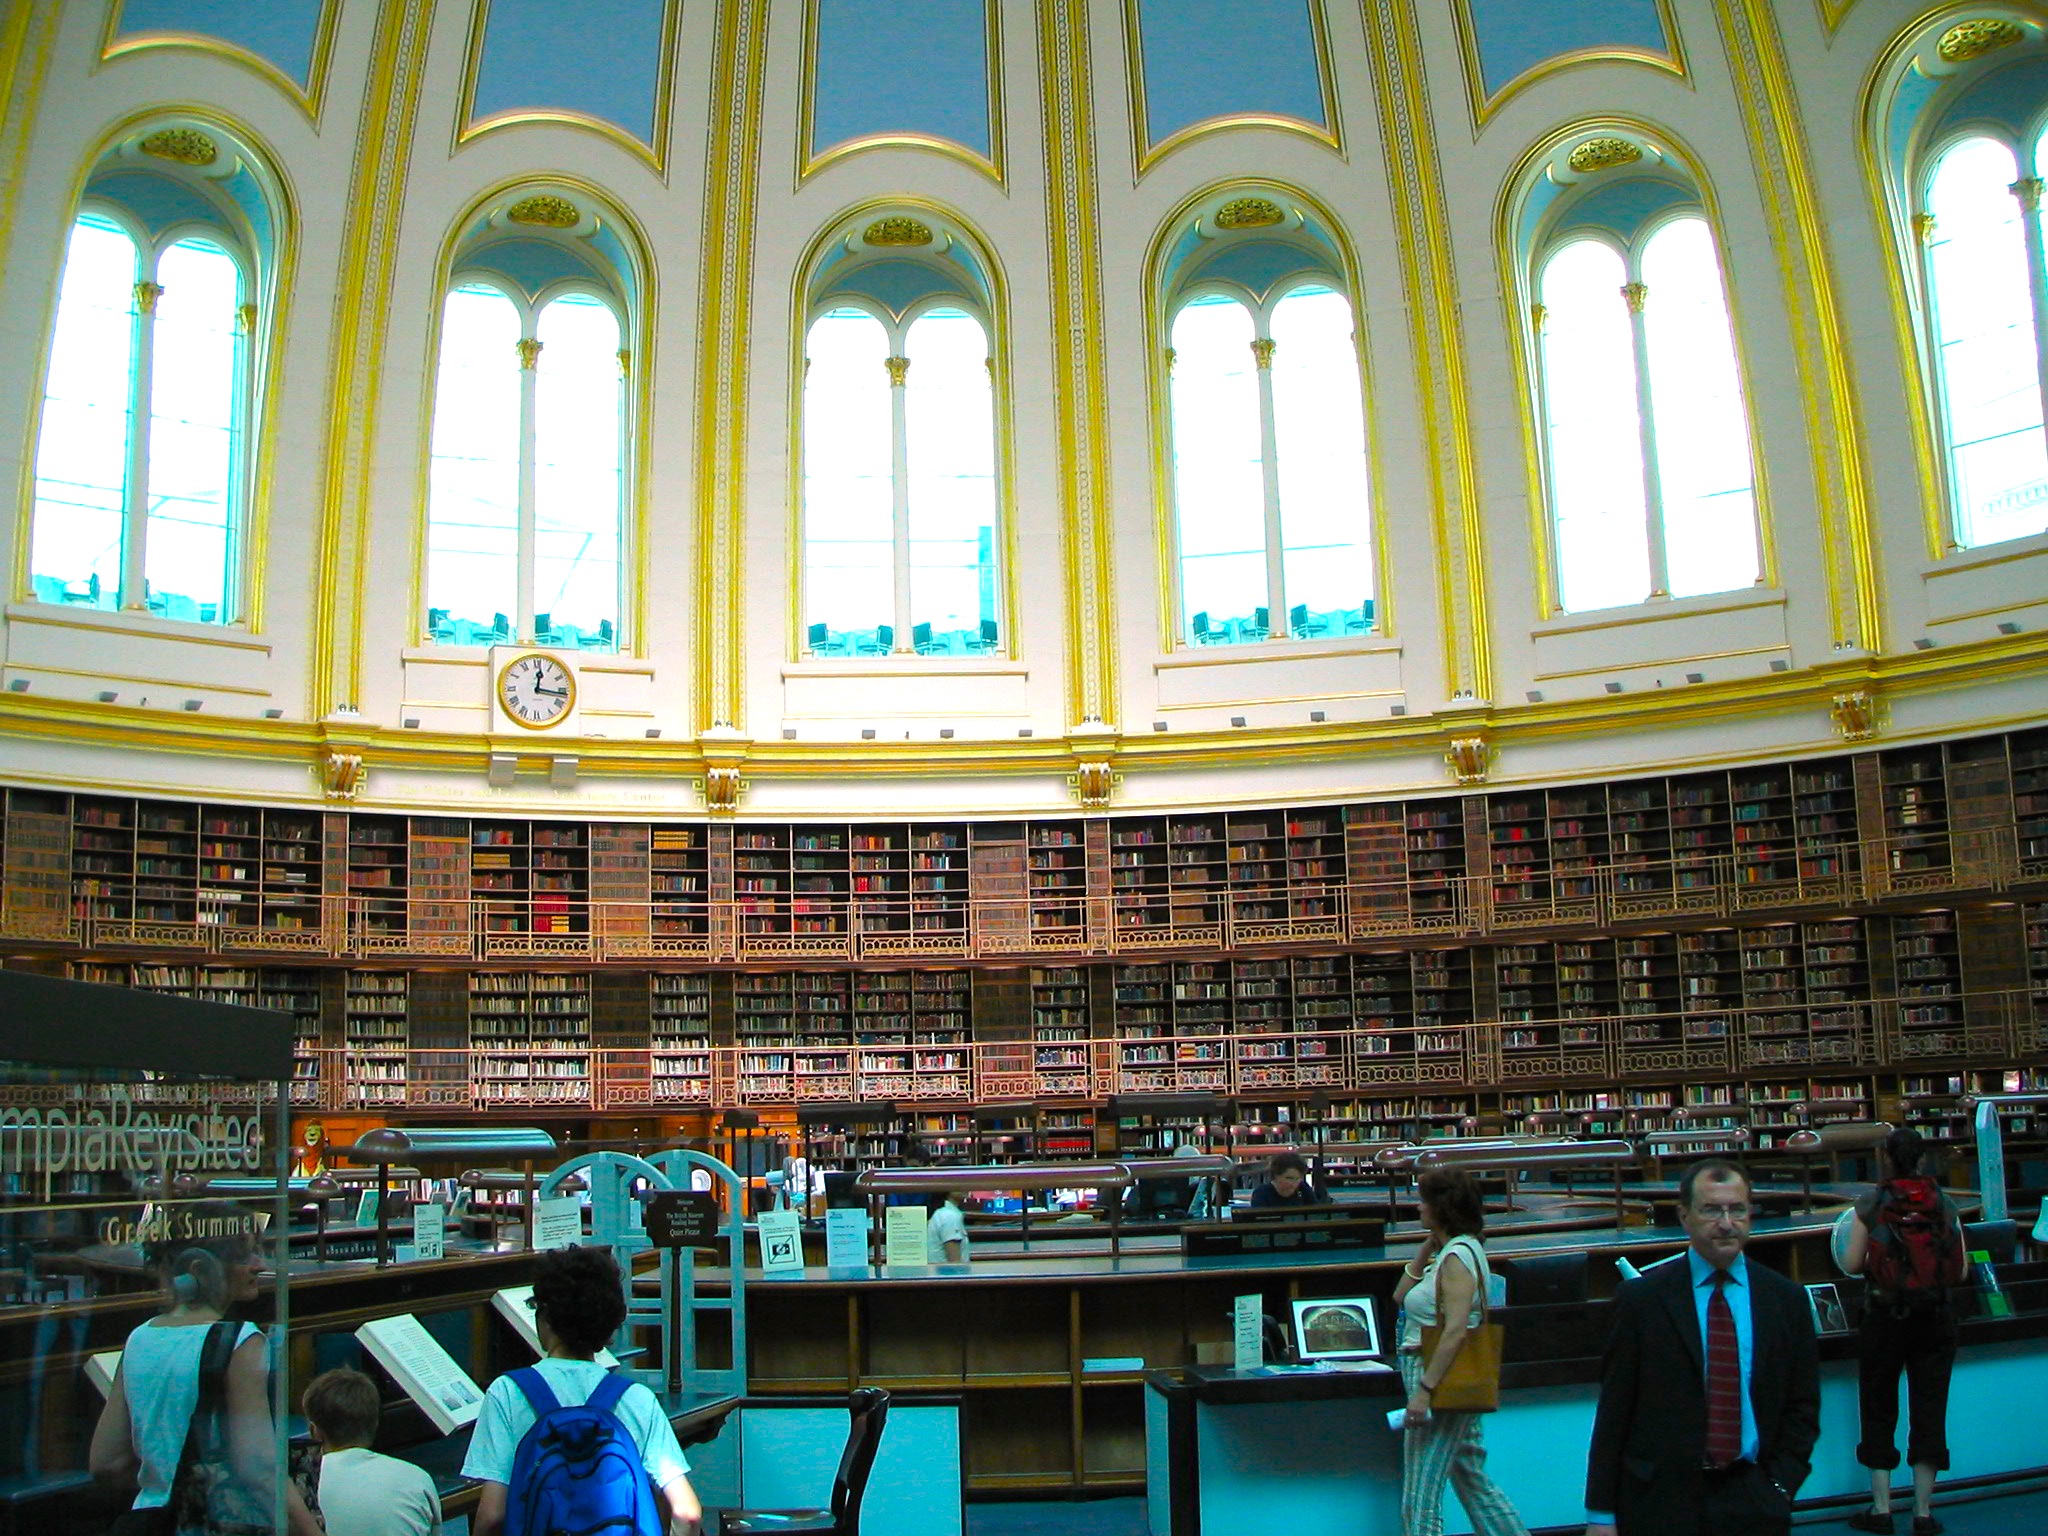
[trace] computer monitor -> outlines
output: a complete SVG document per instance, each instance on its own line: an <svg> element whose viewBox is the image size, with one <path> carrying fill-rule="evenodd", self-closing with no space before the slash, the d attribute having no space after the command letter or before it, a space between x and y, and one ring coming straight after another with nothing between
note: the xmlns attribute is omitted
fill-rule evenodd
<svg viewBox="0 0 2048 1536"><path fill-rule="evenodd" d="M1376 1306L1373 1297L1296 1299L1292 1303L1297 1356L1302 1362L1370 1359L1382 1356Z"/></svg>

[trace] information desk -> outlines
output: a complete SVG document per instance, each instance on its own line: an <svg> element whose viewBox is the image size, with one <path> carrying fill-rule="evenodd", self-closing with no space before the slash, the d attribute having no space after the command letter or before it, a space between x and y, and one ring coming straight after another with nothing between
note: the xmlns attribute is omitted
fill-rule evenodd
<svg viewBox="0 0 2048 1536"><path fill-rule="evenodd" d="M1227 1536L1270 1528L1270 1511L1285 1504L1289 1536L1344 1536L1401 1529L1402 1432L1388 1428L1387 1415L1407 1402L1398 1375L1280 1369L1242 1375L1218 1366L1148 1372L1145 1383L1148 1536ZM1509 1340L1500 1410L1484 1424L1487 1469L1531 1529L1582 1524L1585 1460L1598 1397L1599 1357L1587 1344L1605 1332L1608 1301L1569 1306L1498 1310ZM2033 1278L2044 1266L2026 1264L2000 1271L2013 1316L1964 1318L1947 1423L1953 1464L1942 1483L2012 1479L2048 1472L2048 1451L2035 1414L2012 1412L2013 1404L2037 1402L2048 1368L2048 1279ZM1868 1499L1868 1472L1858 1462L1857 1337L1851 1332L1821 1338L1821 1436L1799 1504ZM1473 1530L1453 1492L1445 1490L1444 1532ZM1569 1350L1545 1359L1544 1337L1556 1337Z"/></svg>
<svg viewBox="0 0 2048 1536"><path fill-rule="evenodd" d="M948 1392L960 1395L969 1493L1142 1489L1148 1477L1146 1372L1188 1365L1229 1345L1234 1298L1259 1293L1264 1311L1283 1318L1292 1299L1373 1295L1386 1301L1420 1234L1413 1228L1388 1233L1383 1247L1194 1257L1180 1252L1171 1237L1134 1238L1117 1257L1033 1238L1033 1253L990 1253L978 1242L965 1265L826 1268L748 1275L749 1391L757 1395L813 1395L875 1385L894 1392ZM1611 1294L1620 1257L1641 1265L1679 1251L1686 1239L1679 1228L1530 1231L1488 1239L1489 1252L1500 1259L1587 1252L1590 1295ZM1831 1280L1826 1241L1845 1189L1816 1214L1759 1217L1753 1251L1760 1261L1805 1280ZM716 1289L721 1271L699 1270L699 1285ZM1579 1352L1598 1352L1590 1337Z"/></svg>

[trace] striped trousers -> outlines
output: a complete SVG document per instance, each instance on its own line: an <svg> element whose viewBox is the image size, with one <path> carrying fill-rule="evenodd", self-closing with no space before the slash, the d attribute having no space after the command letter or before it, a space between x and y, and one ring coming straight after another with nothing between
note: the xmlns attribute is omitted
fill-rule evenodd
<svg viewBox="0 0 2048 1536"><path fill-rule="evenodd" d="M1447 1479L1454 1487L1478 1536L1527 1536L1527 1530L1511 1502L1484 1470L1485 1452L1480 1438L1483 1415L1471 1413L1434 1413L1425 1424L1404 1431L1402 1508L1403 1536L1440 1536L1442 1529L1442 1499ZM1404 1352L1398 1358L1404 1383L1411 1396L1424 1369L1421 1355Z"/></svg>

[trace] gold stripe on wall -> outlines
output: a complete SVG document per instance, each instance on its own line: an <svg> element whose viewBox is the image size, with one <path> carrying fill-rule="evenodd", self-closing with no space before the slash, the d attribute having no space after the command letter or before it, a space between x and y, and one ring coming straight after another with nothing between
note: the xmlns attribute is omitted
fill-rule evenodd
<svg viewBox="0 0 2048 1536"><path fill-rule="evenodd" d="M1412 0L1362 0L1404 284L1413 324L1418 393L1429 473L1447 697L1491 698L1492 678L1480 506L1457 283L1426 79Z"/></svg>
<svg viewBox="0 0 2048 1536"><path fill-rule="evenodd" d="M0 254L10 250L16 201L25 170L31 135L61 8L18 4L7 7L0 24L0 168Z"/></svg>
<svg viewBox="0 0 2048 1536"><path fill-rule="evenodd" d="M1047 179L1046 222L1051 283L1056 429L1066 585L1067 681L1069 723L1115 722L1118 698L1104 340L1090 37L1085 0L1039 0L1042 111Z"/></svg>
<svg viewBox="0 0 2048 1536"><path fill-rule="evenodd" d="M1880 578L1860 415L1828 247L1826 226L1798 102L1769 0L1716 0L1719 19L1773 243L1780 257L1787 314L1805 400L1807 437L1814 468L1817 518L1828 577L1833 644L1877 652L1883 647Z"/></svg>
<svg viewBox="0 0 2048 1536"><path fill-rule="evenodd" d="M744 496L746 461L746 395L756 213L758 200L760 118L766 68L768 0L730 0L718 8L713 95L705 188L698 337L697 512L694 715L697 729L741 724L744 707L743 647L739 644L745 609Z"/></svg>
<svg viewBox="0 0 2048 1536"><path fill-rule="evenodd" d="M371 496L371 471L398 234L433 10L432 0L385 0L377 25L351 177L341 265L336 278L327 449L313 579L314 628L308 711L317 720L341 703L358 703L362 670L361 620L366 573L365 546Z"/></svg>

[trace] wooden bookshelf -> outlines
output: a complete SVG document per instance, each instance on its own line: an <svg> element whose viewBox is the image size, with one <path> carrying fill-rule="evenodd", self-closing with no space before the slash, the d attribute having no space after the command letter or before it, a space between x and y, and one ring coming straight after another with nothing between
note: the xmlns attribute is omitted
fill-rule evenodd
<svg viewBox="0 0 2048 1536"><path fill-rule="evenodd" d="M711 977L703 973L655 973L649 977L651 1095L655 1104L706 1105L711 1101Z"/></svg>
<svg viewBox="0 0 2048 1536"><path fill-rule="evenodd" d="M584 972L555 973L500 971L472 973L469 979L469 1060L473 1098L478 1106L588 1106L593 1102L592 977Z"/></svg>
<svg viewBox="0 0 2048 1536"><path fill-rule="evenodd" d="M344 1034L344 1069L340 1103L345 1108L395 1107L406 1103L409 973L402 971L352 971L346 972Z"/></svg>

